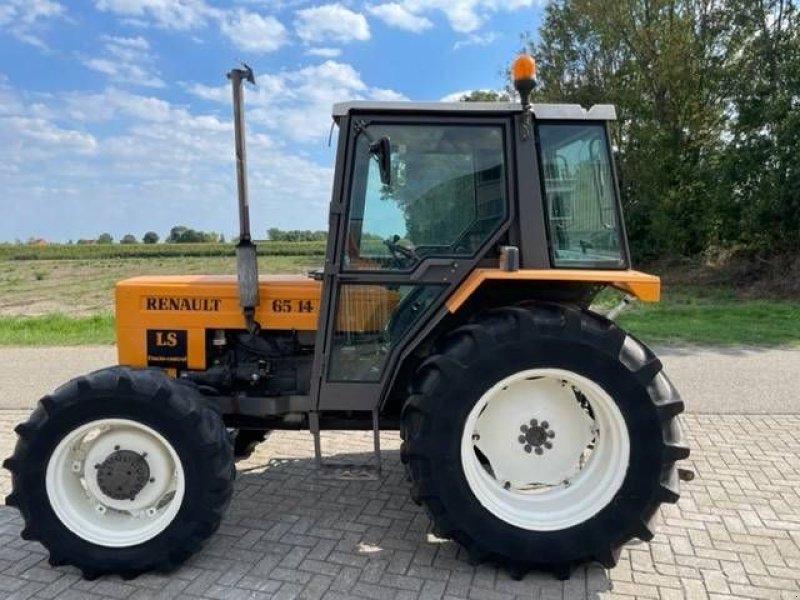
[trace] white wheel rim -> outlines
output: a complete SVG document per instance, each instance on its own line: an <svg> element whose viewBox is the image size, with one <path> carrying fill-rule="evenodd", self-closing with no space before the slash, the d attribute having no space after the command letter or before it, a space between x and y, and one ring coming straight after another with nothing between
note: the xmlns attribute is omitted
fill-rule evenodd
<svg viewBox="0 0 800 600"><path fill-rule="evenodd" d="M46 489L50 504L60 521L71 531L88 542L109 547L127 547L143 543L156 537L173 521L183 501L185 490L184 470L176 451L160 433L139 422L126 419L100 419L85 424L67 434L54 450L47 464L46 477ZM121 450L136 453L146 464L147 481L131 498L120 499L107 494L108 483L101 484L98 465L109 465L105 462L111 455L118 456Z"/></svg>
<svg viewBox="0 0 800 600"><path fill-rule="evenodd" d="M561 530L587 521L609 504L623 483L629 463L630 442L624 418L616 404L603 388L587 378L563 369L542 368L522 371L503 379L482 395L467 417L461 443L462 465L467 482L478 501L493 514L507 523L527 530L546 531Z"/></svg>

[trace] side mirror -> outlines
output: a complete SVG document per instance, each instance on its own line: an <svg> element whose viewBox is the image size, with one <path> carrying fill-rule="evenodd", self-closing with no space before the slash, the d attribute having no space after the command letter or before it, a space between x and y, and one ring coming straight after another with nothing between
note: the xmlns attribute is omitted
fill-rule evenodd
<svg viewBox="0 0 800 600"><path fill-rule="evenodd" d="M381 183L384 185L391 185L391 145L390 140L386 135L375 141L370 143L369 150L371 155L376 158L379 165Z"/></svg>

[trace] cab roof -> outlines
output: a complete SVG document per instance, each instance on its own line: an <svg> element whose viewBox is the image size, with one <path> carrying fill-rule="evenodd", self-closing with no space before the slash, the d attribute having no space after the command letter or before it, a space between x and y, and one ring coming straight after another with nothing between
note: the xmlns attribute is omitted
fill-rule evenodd
<svg viewBox="0 0 800 600"><path fill-rule="evenodd" d="M458 114L493 113L499 115L521 113L523 108L520 103L500 102L397 102L352 101L334 104L332 117L338 122L340 118L353 113L422 114ZM588 109L576 104L532 104L531 107L534 117L539 120L587 120L610 121L616 120L616 111L614 105L604 104L595 105Z"/></svg>

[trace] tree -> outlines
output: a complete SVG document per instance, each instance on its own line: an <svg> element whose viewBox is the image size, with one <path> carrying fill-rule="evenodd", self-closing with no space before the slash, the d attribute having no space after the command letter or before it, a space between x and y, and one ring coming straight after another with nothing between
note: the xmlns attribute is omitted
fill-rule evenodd
<svg viewBox="0 0 800 600"><path fill-rule="evenodd" d="M320 230L315 231L307 230L282 230L278 228L271 228L267 230L267 238L271 241L298 242L299 241L326 241L328 232Z"/></svg>
<svg viewBox="0 0 800 600"><path fill-rule="evenodd" d="M126 234L121 238L120 243L123 244L134 244L138 243L138 241L136 237L132 234Z"/></svg>
<svg viewBox="0 0 800 600"><path fill-rule="evenodd" d="M635 257L650 258L665 254L693 255L711 248L736 248L767 253L796 252L800 244L800 89L800 11L796 0L628 0L619 3L596 0L553 0L547 5L538 43L530 45L539 65L539 86L533 97L540 102L615 103L620 118L614 129L614 144L630 240Z"/></svg>
<svg viewBox="0 0 800 600"><path fill-rule="evenodd" d="M474 90L466 94L462 95L459 101L464 102L510 102L510 96L506 91L484 90Z"/></svg>
<svg viewBox="0 0 800 600"><path fill-rule="evenodd" d="M198 231L181 225L171 228L170 233L166 240L167 243L215 243L219 241L219 234L215 232L208 232Z"/></svg>
<svg viewBox="0 0 800 600"><path fill-rule="evenodd" d="M721 158L720 180L722 184L718 201L719 215L719 237L723 243L736 242L761 251L797 253L800 243L800 85L800 10L792 0L729 0L736 17L732 43L739 51L732 55L725 85L729 92L730 120L727 132L730 138Z"/></svg>
<svg viewBox="0 0 800 600"><path fill-rule="evenodd" d="M634 256L649 259L662 254L694 254L704 250L715 237L719 150L725 123L725 65L737 46L729 44L734 12L726 5L732 0L632 0L624 2L603 2L599 0L558 0L547 5L539 42L531 46L539 66L539 86L533 97L538 101L572 102L588 106L599 103L615 103L620 119L613 131L621 189Z"/></svg>
<svg viewBox="0 0 800 600"><path fill-rule="evenodd" d="M146 244L156 244L160 240L159 236L156 232L152 231L147 231L143 236L142 241Z"/></svg>
<svg viewBox="0 0 800 600"><path fill-rule="evenodd" d="M113 242L113 237L108 233L103 233L98 236L97 241L98 244L112 244Z"/></svg>

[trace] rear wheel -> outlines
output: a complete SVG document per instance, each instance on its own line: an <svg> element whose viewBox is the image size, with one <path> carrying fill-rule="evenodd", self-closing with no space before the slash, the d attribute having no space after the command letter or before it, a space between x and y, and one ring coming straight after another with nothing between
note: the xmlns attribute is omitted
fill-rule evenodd
<svg viewBox="0 0 800 600"><path fill-rule="evenodd" d="M159 371L113 367L73 380L42 400L27 422L15 428L19 436L14 455L3 464L12 472L13 488L5 503L19 508L26 523L21 537L40 541L50 552L50 563L76 565L87 578L113 572L129 578L147 570L170 570L189 558L217 528L232 494L234 475L232 446L221 418L205 404L201 395L191 386L172 380Z"/></svg>
<svg viewBox="0 0 800 600"><path fill-rule="evenodd" d="M634 536L648 541L653 535L652 519L661 503L678 501L676 461L689 455L683 444L677 416L684 406L652 352L611 322L586 311L555 305L500 309L454 331L419 369L402 415L402 457L412 478L412 497L427 508L437 534L453 539L465 547L473 561L492 560L507 565L512 575L520 576L531 568L548 569L565 578L575 565L596 559L609 568L616 563L620 546Z"/></svg>

